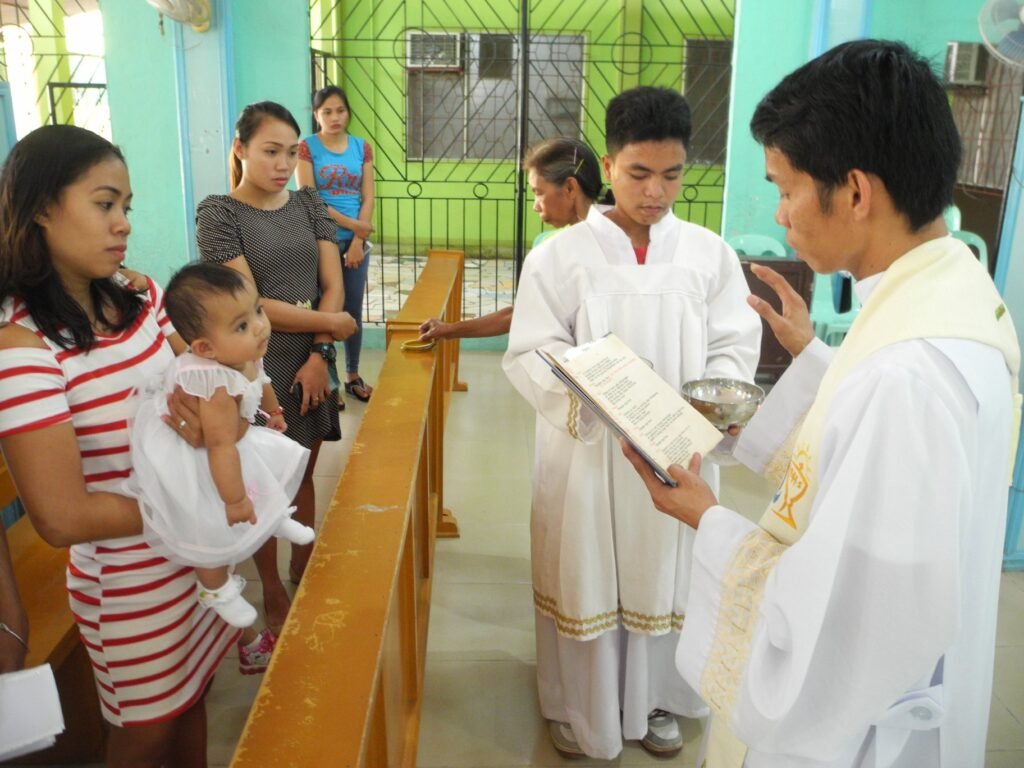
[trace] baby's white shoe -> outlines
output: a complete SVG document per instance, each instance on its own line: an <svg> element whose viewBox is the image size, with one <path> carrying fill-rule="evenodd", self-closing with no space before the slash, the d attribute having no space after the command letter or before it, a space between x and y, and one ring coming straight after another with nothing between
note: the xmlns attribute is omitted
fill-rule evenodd
<svg viewBox="0 0 1024 768"><path fill-rule="evenodd" d="M280 523L275 532L275 536L286 539L294 544L303 545L309 544L313 542L315 538L315 532L312 528L302 524L288 516Z"/></svg>
<svg viewBox="0 0 1024 768"><path fill-rule="evenodd" d="M245 583L241 577L236 575L229 575L225 584L215 590L211 590L197 582L197 594L200 605L212 608L229 624L234 627L243 628L250 626L254 623L257 617L257 610L245 600L241 593Z"/></svg>

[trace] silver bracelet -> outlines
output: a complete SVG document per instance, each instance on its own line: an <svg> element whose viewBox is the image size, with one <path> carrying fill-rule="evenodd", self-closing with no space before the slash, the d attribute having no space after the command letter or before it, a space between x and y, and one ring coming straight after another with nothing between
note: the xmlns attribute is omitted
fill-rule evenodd
<svg viewBox="0 0 1024 768"><path fill-rule="evenodd" d="M6 623L0 620L0 632L4 632L10 635L16 640L28 651L28 645L25 639Z"/></svg>

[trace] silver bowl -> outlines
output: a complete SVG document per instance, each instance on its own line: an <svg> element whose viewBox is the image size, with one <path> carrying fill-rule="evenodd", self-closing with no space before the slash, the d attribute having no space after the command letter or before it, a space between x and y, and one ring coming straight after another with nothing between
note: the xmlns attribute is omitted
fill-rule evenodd
<svg viewBox="0 0 1024 768"><path fill-rule="evenodd" d="M722 431L732 425L744 426L758 409L765 396L764 391L756 385L739 380L724 378L708 378L688 382L682 385L681 395L716 427Z"/></svg>

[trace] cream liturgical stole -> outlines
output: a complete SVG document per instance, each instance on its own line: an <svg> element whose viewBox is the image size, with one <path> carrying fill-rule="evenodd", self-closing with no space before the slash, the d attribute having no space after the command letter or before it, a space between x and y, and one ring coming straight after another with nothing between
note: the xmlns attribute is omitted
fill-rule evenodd
<svg viewBox="0 0 1024 768"><path fill-rule="evenodd" d="M705 757L706 768L733 768L743 765L747 748L727 729L746 665L766 579L782 553L806 532L817 489L819 448L833 396L847 375L870 355L884 347L907 340L933 338L974 340L1001 350L1012 378L1011 394L1015 404L1014 444L1009 455L1011 474L1019 432L1021 396L1018 391L1020 351L1013 323L986 270L963 243L945 236L925 243L906 253L888 268L863 306L821 382L816 398L801 424L766 469L766 474L775 474L781 485L758 524L760 528L741 541L722 583L723 600L711 654L701 679L701 692L714 714Z"/></svg>

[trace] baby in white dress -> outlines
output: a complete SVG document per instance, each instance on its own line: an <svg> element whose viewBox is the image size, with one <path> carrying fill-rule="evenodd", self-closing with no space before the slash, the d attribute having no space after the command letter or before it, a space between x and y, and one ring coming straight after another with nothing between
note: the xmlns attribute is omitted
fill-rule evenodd
<svg viewBox="0 0 1024 768"><path fill-rule="evenodd" d="M268 377L264 374L262 362L272 331L255 286L239 272L220 265L194 263L177 272L165 291L166 313L191 350L178 356L162 378L146 387L130 430L135 492L138 496L146 538L156 551L173 561L196 568L199 603L213 608L226 622L237 627L251 626L257 616L256 609L241 596L241 578L233 574L233 565L251 556L272 534L302 545L313 541L314 530L291 519L293 501L309 457L309 451L281 433L288 428ZM167 397L177 387L197 398L204 448L193 448L161 418L168 414ZM266 418L266 427L252 426L257 412Z"/></svg>

